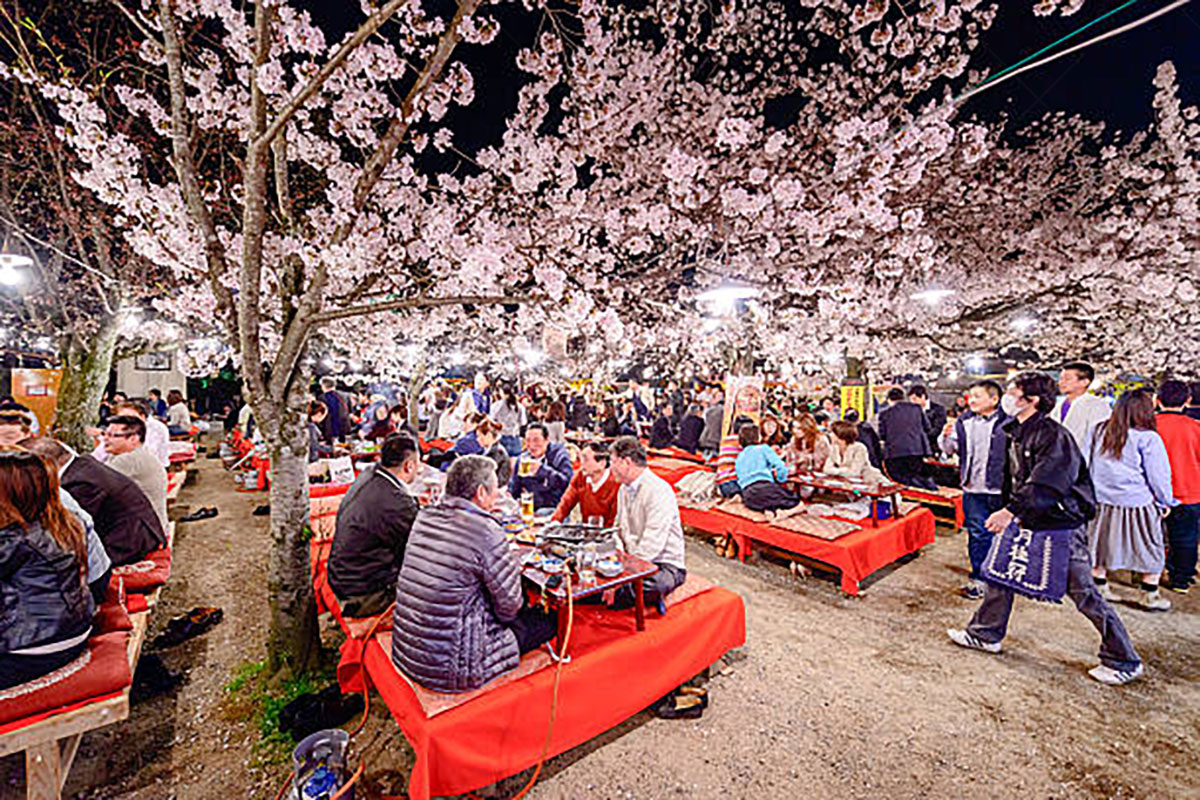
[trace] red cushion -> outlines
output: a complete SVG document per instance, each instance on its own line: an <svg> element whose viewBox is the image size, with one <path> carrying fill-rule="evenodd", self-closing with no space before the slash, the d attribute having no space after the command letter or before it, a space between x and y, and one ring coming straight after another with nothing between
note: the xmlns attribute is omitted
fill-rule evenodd
<svg viewBox="0 0 1200 800"><path fill-rule="evenodd" d="M35 680L0 691L0 734L22 727L86 701L92 701L113 696L130 685L132 679L127 656L128 631L116 631L90 638L84 651L79 657L63 667Z"/></svg>
<svg viewBox="0 0 1200 800"><path fill-rule="evenodd" d="M126 609L119 600L110 598L98 608L93 619L93 631L98 634L102 634L117 631L130 631L133 626Z"/></svg>
<svg viewBox="0 0 1200 800"><path fill-rule="evenodd" d="M144 612L149 609L148 601L145 595L139 594L129 594L126 599L126 609L129 614Z"/></svg>
<svg viewBox="0 0 1200 800"><path fill-rule="evenodd" d="M171 552L165 548L148 553L143 561L114 568L113 575L121 577L124 583L126 593L150 593L167 582L170 574L171 562Z"/></svg>

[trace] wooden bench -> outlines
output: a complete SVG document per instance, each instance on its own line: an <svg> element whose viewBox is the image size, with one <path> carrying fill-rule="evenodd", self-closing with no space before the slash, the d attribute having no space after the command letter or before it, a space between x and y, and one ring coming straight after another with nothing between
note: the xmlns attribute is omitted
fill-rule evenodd
<svg viewBox="0 0 1200 800"><path fill-rule="evenodd" d="M936 492L906 486L901 493L903 498L920 504L930 509L939 520L945 522L954 524L955 530L962 529L965 519L963 509L962 490L940 486Z"/></svg>

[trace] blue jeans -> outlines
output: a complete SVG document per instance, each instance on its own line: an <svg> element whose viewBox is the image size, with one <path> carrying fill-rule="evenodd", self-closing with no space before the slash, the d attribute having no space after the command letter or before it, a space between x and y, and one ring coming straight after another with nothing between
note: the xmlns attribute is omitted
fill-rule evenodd
<svg viewBox="0 0 1200 800"><path fill-rule="evenodd" d="M989 551L993 535L987 531L983 524L989 516L1003 507L1002 496L997 494L969 493L963 492L963 506L965 525L968 535L968 553L971 566L970 579L980 579L981 566Z"/></svg>
<svg viewBox="0 0 1200 800"><path fill-rule="evenodd" d="M723 497L728 498L741 494L741 488L737 481L736 480L716 485L719 492Z"/></svg>
<svg viewBox="0 0 1200 800"><path fill-rule="evenodd" d="M1198 553L1198 537L1200 537L1200 503L1179 505L1173 508L1166 519L1168 554L1167 564L1170 574L1170 584L1178 588L1186 588L1192 583L1196 573Z"/></svg>

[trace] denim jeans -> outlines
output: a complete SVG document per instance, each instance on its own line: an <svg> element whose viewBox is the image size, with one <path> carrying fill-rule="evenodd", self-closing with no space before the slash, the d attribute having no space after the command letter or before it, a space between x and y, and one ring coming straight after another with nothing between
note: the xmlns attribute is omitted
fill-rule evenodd
<svg viewBox="0 0 1200 800"><path fill-rule="evenodd" d="M719 484L717 484L717 488L722 497L729 498L739 494L741 494L741 488L737 481L735 480Z"/></svg>
<svg viewBox="0 0 1200 800"><path fill-rule="evenodd" d="M963 492L963 509L966 529L968 534L968 554L971 567L970 576L972 580L980 579L981 566L989 551L993 536L984 526L986 518L1003 507L1002 497L998 494L970 493Z"/></svg>
<svg viewBox="0 0 1200 800"><path fill-rule="evenodd" d="M1192 583L1196 573L1198 550L1198 537L1200 537L1200 503L1180 505L1172 509L1166 520L1168 553L1167 564L1170 574L1170 585L1180 588L1186 588Z"/></svg>
<svg viewBox="0 0 1200 800"><path fill-rule="evenodd" d="M1072 535L1068 570L1067 593L1078 609L1094 626L1101 635L1099 658L1102 664L1118 671L1133 671L1141 661L1122 622L1113 607L1101 597L1091 575L1091 558L1085 526L1080 526ZM968 626L968 632L985 642L993 643L1000 642L1005 636L1012 609L1014 592L988 583L982 602Z"/></svg>

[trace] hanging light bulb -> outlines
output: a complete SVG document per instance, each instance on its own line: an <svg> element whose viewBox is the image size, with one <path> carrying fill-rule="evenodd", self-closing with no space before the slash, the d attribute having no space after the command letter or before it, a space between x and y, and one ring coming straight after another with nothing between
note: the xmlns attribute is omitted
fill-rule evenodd
<svg viewBox="0 0 1200 800"><path fill-rule="evenodd" d="M18 254L2 253L0 257L0 285L9 286L16 286L23 282L26 277L25 271L33 266L33 261L30 257Z"/></svg>

